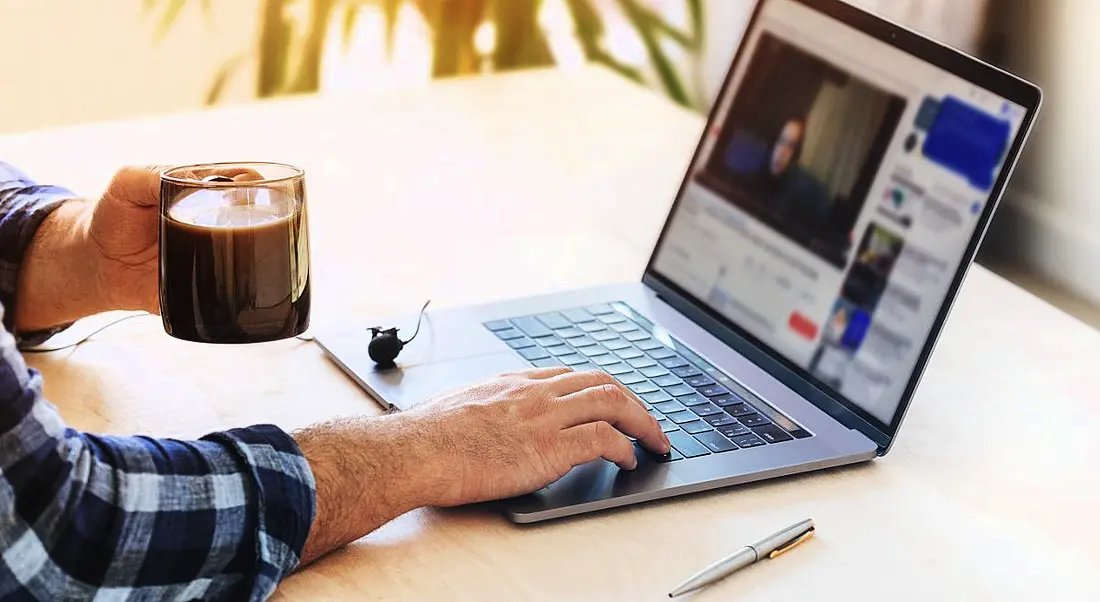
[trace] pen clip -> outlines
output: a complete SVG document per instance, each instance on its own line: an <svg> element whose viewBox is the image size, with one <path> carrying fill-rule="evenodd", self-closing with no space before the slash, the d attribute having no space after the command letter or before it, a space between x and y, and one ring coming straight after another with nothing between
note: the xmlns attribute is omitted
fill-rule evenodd
<svg viewBox="0 0 1100 602"><path fill-rule="evenodd" d="M773 559L785 553L807 541L813 537L815 532L815 528L811 528L806 532L789 542L771 552L768 557L769 559Z"/></svg>

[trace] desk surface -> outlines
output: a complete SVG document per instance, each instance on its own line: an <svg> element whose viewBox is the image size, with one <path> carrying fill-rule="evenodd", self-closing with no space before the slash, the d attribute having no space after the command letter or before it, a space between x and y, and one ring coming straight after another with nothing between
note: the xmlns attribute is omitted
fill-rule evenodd
<svg viewBox="0 0 1100 602"><path fill-rule="evenodd" d="M1100 599L1100 590L1089 571L1100 565L1100 528L1094 518L1100 503L1100 334L979 267L971 272L892 454L865 465L530 527L513 526L496 514L476 509L415 511L283 583L278 599L661 599L677 581L749 540L808 516L818 520L819 538L780 560L759 566L695 596L699 600L899 599ZM367 323L375 315L412 311L428 296L445 306L638 278L703 126L701 118L596 68L569 72L534 72L355 97L305 98L1 138L0 156L39 177L94 195L122 163L259 159L292 162L308 169L318 323ZM243 424L270 422L292 429L333 415L377 412L377 407L312 345L295 341L243 348L204 347L170 340L153 317L121 324L74 352L31 360L46 376L46 393L75 427L100 432L188 437Z"/></svg>

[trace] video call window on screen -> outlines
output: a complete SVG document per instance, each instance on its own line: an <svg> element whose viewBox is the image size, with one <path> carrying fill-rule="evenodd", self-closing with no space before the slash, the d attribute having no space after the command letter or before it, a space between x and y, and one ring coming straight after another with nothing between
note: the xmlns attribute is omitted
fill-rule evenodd
<svg viewBox="0 0 1100 602"><path fill-rule="evenodd" d="M887 92L768 34L763 32L736 97L717 137L715 151L695 176L696 181L834 266L844 268L858 234L852 231L907 104L904 98Z"/></svg>

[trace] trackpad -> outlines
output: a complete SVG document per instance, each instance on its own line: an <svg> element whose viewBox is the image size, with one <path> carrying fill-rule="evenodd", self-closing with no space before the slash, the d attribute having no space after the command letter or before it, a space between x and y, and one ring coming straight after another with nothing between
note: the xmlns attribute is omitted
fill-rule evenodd
<svg viewBox="0 0 1100 602"><path fill-rule="evenodd" d="M369 388L384 401L402 410L412 407L439 393L484 381L505 372L512 372L530 369L528 363L510 350L502 353L485 355L385 371L374 370L366 374L365 379Z"/></svg>

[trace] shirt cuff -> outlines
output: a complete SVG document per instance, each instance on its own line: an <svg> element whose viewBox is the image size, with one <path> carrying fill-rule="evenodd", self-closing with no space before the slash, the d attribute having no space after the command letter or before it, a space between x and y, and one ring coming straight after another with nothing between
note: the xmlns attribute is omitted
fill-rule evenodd
<svg viewBox="0 0 1100 602"><path fill-rule="evenodd" d="M256 488L257 520L257 558L256 577L249 597L254 600L268 599L279 583L297 568L315 517L316 507L316 496L314 476L296 441L281 429L270 425L260 425L208 435L202 439L222 443L237 453L242 464L250 473Z"/></svg>
<svg viewBox="0 0 1100 602"><path fill-rule="evenodd" d="M30 332L15 332L15 299L23 256L43 222L66 201L77 197L72 192L60 187L35 185L28 181L18 181L19 187L0 188L0 303L6 307L3 323L4 327L15 335L18 346L23 347L38 345L72 325L66 324L45 330Z"/></svg>

